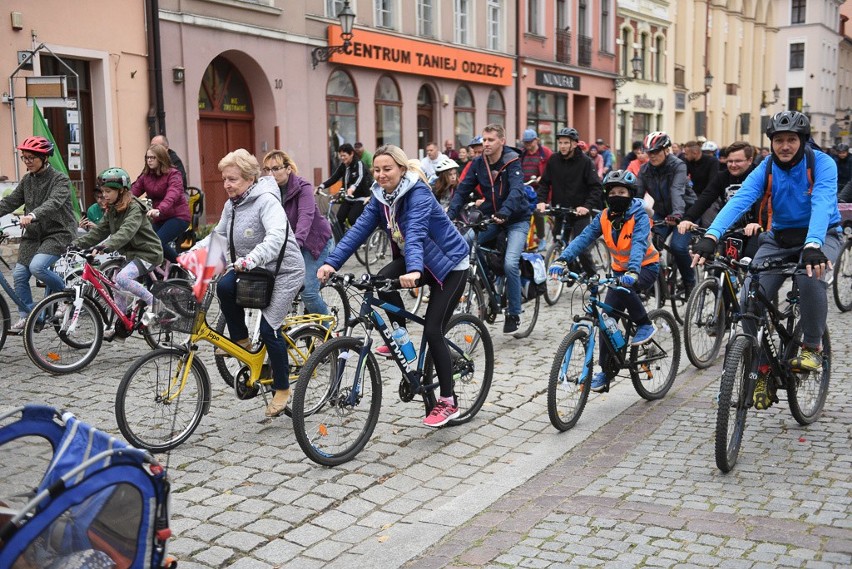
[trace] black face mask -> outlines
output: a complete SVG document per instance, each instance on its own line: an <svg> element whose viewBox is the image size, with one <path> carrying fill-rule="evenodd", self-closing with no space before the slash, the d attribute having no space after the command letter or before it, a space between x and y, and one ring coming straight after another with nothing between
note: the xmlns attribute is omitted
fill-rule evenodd
<svg viewBox="0 0 852 569"><path fill-rule="evenodd" d="M610 196L606 198L607 206L612 214L622 214L626 212L632 202L632 198L628 196Z"/></svg>

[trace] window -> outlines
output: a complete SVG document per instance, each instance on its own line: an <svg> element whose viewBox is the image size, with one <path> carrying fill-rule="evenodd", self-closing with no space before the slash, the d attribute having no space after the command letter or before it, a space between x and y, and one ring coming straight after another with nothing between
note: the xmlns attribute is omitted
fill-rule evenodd
<svg viewBox="0 0 852 569"><path fill-rule="evenodd" d="M500 31L501 23L501 6L502 0L487 0L487 48L493 50L500 50L500 41L501 35Z"/></svg>
<svg viewBox="0 0 852 569"><path fill-rule="evenodd" d="M648 63L648 34L644 33L640 35L640 54L639 54L643 64L642 65L640 76L643 80L647 78L648 68L647 61Z"/></svg>
<svg viewBox="0 0 852 569"><path fill-rule="evenodd" d="M806 0L791 0L791 24L801 24L805 23L806 19Z"/></svg>
<svg viewBox="0 0 852 569"><path fill-rule="evenodd" d="M417 32L419 36L428 37L434 37L434 0L417 0Z"/></svg>
<svg viewBox="0 0 852 569"><path fill-rule="evenodd" d="M460 86L457 91L454 102L454 128L455 148L466 146L473 137L475 132L474 125L475 109L475 105L473 97L469 89L464 86Z"/></svg>
<svg viewBox="0 0 852 569"><path fill-rule="evenodd" d="M791 110L802 111L803 99L803 88L799 87L800 88L788 88L788 94L787 109Z"/></svg>
<svg viewBox="0 0 852 569"><path fill-rule="evenodd" d="M793 70L796 69L804 69L804 63L805 47L804 43L796 43L790 45L790 52L789 69Z"/></svg>
<svg viewBox="0 0 852 569"><path fill-rule="evenodd" d="M345 71L337 70L330 75L327 86L326 98L327 112L329 163L330 171L334 170L340 162L337 154L337 150L341 144L346 143L354 144L357 140L357 115L358 99L354 84L351 78Z"/></svg>
<svg viewBox="0 0 852 569"><path fill-rule="evenodd" d="M387 76L383 76L377 84L375 97L376 111L376 148L386 144L401 146L401 115L402 105L399 90L394 80Z"/></svg>
<svg viewBox="0 0 852 569"><path fill-rule="evenodd" d="M665 38L661 36L657 36L655 40L655 80L660 83L665 82L665 62L664 58L665 54Z"/></svg>
<svg viewBox="0 0 852 569"><path fill-rule="evenodd" d="M539 135L541 144L552 149L556 148L555 141L555 134L561 129L567 127L567 95L558 93L529 89L527 97L527 128L534 128Z"/></svg>
<svg viewBox="0 0 852 569"><path fill-rule="evenodd" d="M557 0L556 9L556 20L557 30L567 31L570 27L570 7L569 0Z"/></svg>
<svg viewBox="0 0 852 569"><path fill-rule="evenodd" d="M337 16L342 9L344 4L344 0L326 0L326 16L330 18L337 18Z"/></svg>
<svg viewBox="0 0 852 569"><path fill-rule="evenodd" d="M610 6L610 0L602 0L601 7L600 30L600 51L606 53L611 53L611 29Z"/></svg>
<svg viewBox="0 0 852 569"><path fill-rule="evenodd" d="M417 114L418 150L425 152L426 145L431 141L435 140L433 133L435 132L434 124L435 110L435 97L431 88L426 85L422 85L418 93L417 104Z"/></svg>
<svg viewBox="0 0 852 569"><path fill-rule="evenodd" d="M505 106L502 95L497 89L493 89L489 94L487 105L487 116L486 120L487 124L498 124L505 127Z"/></svg>
<svg viewBox="0 0 852 569"><path fill-rule="evenodd" d="M541 25L543 8L542 4L542 0L527 0L527 33L538 35L542 35Z"/></svg>
<svg viewBox="0 0 852 569"><path fill-rule="evenodd" d="M578 7L577 28L579 36L588 36L587 4L586 0L579 0Z"/></svg>
<svg viewBox="0 0 852 569"><path fill-rule="evenodd" d="M460 44L465 44L469 43L470 33L470 0L455 0L455 25L454 42Z"/></svg>
<svg viewBox="0 0 852 569"><path fill-rule="evenodd" d="M632 77L632 71L631 56L633 52L631 48L631 29L624 27L621 32L622 39L620 69L621 67L621 75L627 77Z"/></svg>
<svg viewBox="0 0 852 569"><path fill-rule="evenodd" d="M394 14L393 5L396 0L375 0L375 23L376 27L387 28L394 28Z"/></svg>

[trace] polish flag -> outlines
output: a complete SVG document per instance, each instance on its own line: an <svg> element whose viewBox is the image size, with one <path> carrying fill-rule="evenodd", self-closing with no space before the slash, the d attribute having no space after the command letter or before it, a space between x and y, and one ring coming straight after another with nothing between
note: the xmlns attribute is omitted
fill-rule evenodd
<svg viewBox="0 0 852 569"><path fill-rule="evenodd" d="M193 293L197 300L202 300L213 277L223 273L226 267L225 253L227 248L227 244L224 237L214 232L210 236L207 246L190 251L178 257L178 263L188 271L195 275L196 280L193 286Z"/></svg>

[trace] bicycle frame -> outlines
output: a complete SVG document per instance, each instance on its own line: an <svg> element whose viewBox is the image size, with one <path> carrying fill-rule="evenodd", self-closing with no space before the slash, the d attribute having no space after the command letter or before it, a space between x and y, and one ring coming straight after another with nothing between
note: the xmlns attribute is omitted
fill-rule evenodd
<svg viewBox="0 0 852 569"><path fill-rule="evenodd" d="M138 304L129 317L120 309L115 301L106 289L105 284L111 289L116 288L115 283L91 265L91 263L87 260L84 265L80 283L75 286L74 314L73 315L74 322L69 327L69 331L72 331L76 325L76 320L79 314L83 301L85 283L92 286L99 296L103 299L118 318L119 318L126 330L133 330L138 321Z"/></svg>
<svg viewBox="0 0 852 569"><path fill-rule="evenodd" d="M590 297L583 309L585 315L575 315L571 332L582 328L586 329L589 336L589 343L586 349L586 358L584 362L583 377L592 372L594 364L595 346L597 342L598 332L603 330L603 325L601 321L601 313L605 312L611 316L616 317L623 322L625 327L626 337L631 337L634 332L634 326L627 313L615 309L599 299L600 287L605 284L594 283L589 286ZM603 333L600 337L609 355L614 358L619 368L627 367L627 343L620 349L616 349L607 334ZM568 273L574 278L580 278L576 273ZM569 358L566 358L562 365L567 366Z"/></svg>

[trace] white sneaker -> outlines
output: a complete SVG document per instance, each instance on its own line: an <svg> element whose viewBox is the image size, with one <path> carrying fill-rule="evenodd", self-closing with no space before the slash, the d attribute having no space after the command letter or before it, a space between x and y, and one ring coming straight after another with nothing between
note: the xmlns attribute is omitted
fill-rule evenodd
<svg viewBox="0 0 852 569"><path fill-rule="evenodd" d="M18 334L22 333L25 327L26 322L26 318L22 317L13 325L9 328L9 333L14 334Z"/></svg>

